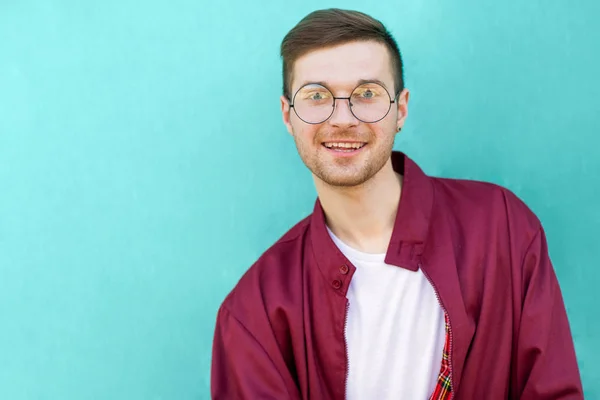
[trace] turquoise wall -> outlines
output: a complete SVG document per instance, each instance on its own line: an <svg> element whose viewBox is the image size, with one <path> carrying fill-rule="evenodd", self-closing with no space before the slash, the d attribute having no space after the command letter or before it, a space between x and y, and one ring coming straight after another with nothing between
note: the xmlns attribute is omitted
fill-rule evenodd
<svg viewBox="0 0 600 400"><path fill-rule="evenodd" d="M405 57L407 85L412 91L408 121L397 146L415 159L429 174L486 180L510 187L528 203L544 224L569 315L588 399L600 399L599 322L600 153L599 4L598 0L560 1L523 0L391 1L295 1L228 2L179 0L107 0L103 2L0 0L0 399L208 399L212 333L217 307L248 266L278 237L312 210L315 194L312 181L282 123L279 110L280 78L279 44L286 31L313 9L335 6L360 9L384 21L395 34Z"/></svg>

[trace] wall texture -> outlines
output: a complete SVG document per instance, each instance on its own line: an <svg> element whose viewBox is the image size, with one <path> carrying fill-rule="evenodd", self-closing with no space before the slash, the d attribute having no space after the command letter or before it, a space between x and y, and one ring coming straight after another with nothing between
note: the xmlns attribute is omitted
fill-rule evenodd
<svg viewBox="0 0 600 400"><path fill-rule="evenodd" d="M315 194L311 180L281 122L278 99L281 86L278 46L285 33L303 16L314 9L334 6L359 9L383 20L397 37L406 62L406 83L412 93L409 119L396 146L414 158L429 174L491 181L511 188L529 204L543 222L569 314L587 397L600 400L598 293L600 218L600 65L599 1L534 0L380 1L280 1L107 0L103 2L0 0L0 375L0 399L208 399L211 346L216 308L244 271L271 243L312 210Z"/></svg>

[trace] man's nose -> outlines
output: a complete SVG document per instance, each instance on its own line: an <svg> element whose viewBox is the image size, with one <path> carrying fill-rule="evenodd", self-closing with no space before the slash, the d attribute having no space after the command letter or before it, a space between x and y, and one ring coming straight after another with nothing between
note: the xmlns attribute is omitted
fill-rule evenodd
<svg viewBox="0 0 600 400"><path fill-rule="evenodd" d="M329 120L329 124L336 126L353 126L358 124L359 120L352 114L350 106L352 100L345 98L340 99L336 99L334 106L334 111L332 115Z"/></svg>

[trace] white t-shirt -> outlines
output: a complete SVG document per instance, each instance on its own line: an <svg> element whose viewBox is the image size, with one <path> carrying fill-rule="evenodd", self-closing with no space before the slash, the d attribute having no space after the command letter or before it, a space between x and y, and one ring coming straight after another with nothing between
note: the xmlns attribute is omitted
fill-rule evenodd
<svg viewBox="0 0 600 400"><path fill-rule="evenodd" d="M416 272L384 263L385 254L371 254L361 252L346 245L328 229L330 236L345 256L356 268L347 293L349 305L345 334L348 348L349 371L346 392L347 400L363 399L409 399L414 400L429 399L434 390L441 365L445 338L445 326L444 315L433 288L421 270Z"/></svg>

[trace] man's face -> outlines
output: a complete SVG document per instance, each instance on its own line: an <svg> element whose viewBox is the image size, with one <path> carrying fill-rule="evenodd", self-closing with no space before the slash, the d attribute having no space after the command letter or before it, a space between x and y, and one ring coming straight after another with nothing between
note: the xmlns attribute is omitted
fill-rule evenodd
<svg viewBox="0 0 600 400"><path fill-rule="evenodd" d="M359 185L367 181L380 171L390 158L396 132L403 126L407 113L408 91L404 90L399 96L397 103L392 104L389 112L382 120L372 123L362 122L353 115L350 109L348 100L335 100L335 111L327 121L317 124L310 124L300 119L290 106L290 102L285 96L281 97L283 120L289 132L294 138L301 159L317 178L330 185L347 187ZM380 43L367 41L349 43L330 48L320 49L307 54L297 60L293 69L293 79L290 86L290 93L292 97L300 88L309 83L321 83L336 97L349 97L361 81L380 81L393 99L395 91L391 62L387 48ZM355 150L331 148L333 143L341 143L345 146L361 147Z"/></svg>

